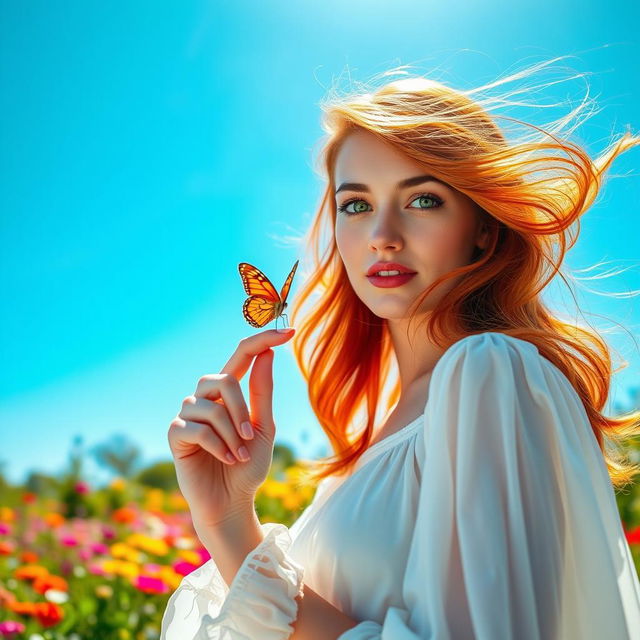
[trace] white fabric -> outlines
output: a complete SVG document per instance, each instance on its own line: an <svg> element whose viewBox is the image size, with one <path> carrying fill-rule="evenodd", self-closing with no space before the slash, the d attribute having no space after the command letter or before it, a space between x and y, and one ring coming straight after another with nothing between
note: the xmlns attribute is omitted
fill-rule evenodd
<svg viewBox="0 0 640 640"><path fill-rule="evenodd" d="M272 541L282 550L281 561L303 569L304 582L359 624L342 634L338 640L602 640L640 640L640 583L624 533L606 465L579 397L564 375L529 342L492 331L463 338L448 349L433 369L424 411L418 419L367 449L348 478L329 477L320 482L313 500L290 529ZM247 636L240 624L223 635L221 623L202 622L210 635L195 636L193 622L208 605L218 611L225 588L212 560L185 578L168 603L174 620L165 637L166 611L161 640L201 638L288 638L291 634L283 624L277 636L267 626ZM290 590L261 591L265 613L270 605L284 621L292 611ZM224 602L228 611L246 612L244 591L239 589ZM257 576L246 568L242 579L245 590ZM183 584L198 571L200 581L193 591ZM251 591L250 606L260 597L260 586ZM194 603L199 611L188 614Z"/></svg>
<svg viewBox="0 0 640 640"><path fill-rule="evenodd" d="M246 557L228 588L212 558L184 578L169 600L161 623L161 640L250 640L254 639L277 640L289 637L293 632L292 622L297 618L298 604L296 596L303 597L303 567L297 564L286 552L291 542L287 527L278 523L263 523L261 527L266 538Z"/></svg>

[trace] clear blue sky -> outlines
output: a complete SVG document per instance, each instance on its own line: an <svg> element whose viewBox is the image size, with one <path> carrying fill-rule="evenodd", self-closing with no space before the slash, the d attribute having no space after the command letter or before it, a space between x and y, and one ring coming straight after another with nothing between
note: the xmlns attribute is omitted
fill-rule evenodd
<svg viewBox="0 0 640 640"><path fill-rule="evenodd" d="M323 186L311 167L321 134L319 101L336 78L364 81L383 70L407 63L419 73L438 68L438 79L466 89L553 56L575 55L564 63L577 72L589 72L588 82L602 109L575 134L594 155L627 124L640 132L638 56L640 13L637 3L532 0L516 3L394 1L252 2L110 3L69 1L62 5L40 1L0 5L0 148L1 281L0 456L10 480L19 481L30 468L53 473L64 467L74 434L82 434L86 448L122 432L142 448L145 463L170 458L166 435L169 423L202 374L218 371L242 337L257 332L242 319L243 290L236 267L241 260L257 265L280 285L301 251L294 240L305 232ZM618 277L584 283L603 292L623 292L640 288L639 149L634 149L615 162L604 190L582 221L582 237L567 259L572 270L609 261L595 272L632 267ZM327 442L311 411L304 384L289 347L276 349L274 404L279 441L290 444L300 456L325 454ZM640 369L637 344L613 322L620 322L637 336L640 323L639 299L602 297L579 289L580 302L599 328L614 327L611 342L630 366L616 376L610 402L628 402ZM586 90L583 80L560 83L532 99L546 104L571 98L575 106Z"/></svg>

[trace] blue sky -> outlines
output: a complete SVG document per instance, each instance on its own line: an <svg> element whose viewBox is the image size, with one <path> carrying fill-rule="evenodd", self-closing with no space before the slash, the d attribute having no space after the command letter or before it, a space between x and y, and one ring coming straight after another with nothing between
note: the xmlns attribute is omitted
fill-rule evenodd
<svg viewBox="0 0 640 640"><path fill-rule="evenodd" d="M549 58L568 55L566 76L583 71L601 110L576 132L576 138L594 155L627 126L640 133L638 58L640 11L636 2L452 2L399 1L239 2L126 3L68 2L3 3L0 7L0 130L2 140L0 162L0 287L4 303L0 321L0 460L9 479L18 482L30 468L53 474L64 468L74 434L82 434L86 449L122 432L142 449L144 463L171 458L166 436L169 423L203 374L219 371L241 338L256 332L242 318L243 291L236 267L241 260L258 265L280 286L301 251L295 240L306 231L323 186L312 168L321 135L319 102L337 78L339 88L406 63L418 74L437 68L436 79L466 89ZM574 271L607 262L588 275L629 268L615 277L587 282L578 291L581 307L595 326L613 331L607 337L629 366L615 376L609 403L627 404L638 385L640 312L637 298L604 297L588 290L623 293L640 288L639 148L616 160L594 207L581 219L582 234L566 263ZM306 389L289 346L276 348L274 403L278 439L303 456L327 454L327 441L308 405ZM546 104L571 99L574 107L587 90L583 79L558 84L531 98ZM561 115L528 109L514 114L527 119ZM89 461L90 479L103 480L102 472Z"/></svg>

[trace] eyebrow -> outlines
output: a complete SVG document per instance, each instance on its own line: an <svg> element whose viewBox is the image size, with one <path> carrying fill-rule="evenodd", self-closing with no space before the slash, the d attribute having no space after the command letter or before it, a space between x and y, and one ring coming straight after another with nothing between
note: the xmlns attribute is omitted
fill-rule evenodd
<svg viewBox="0 0 640 640"><path fill-rule="evenodd" d="M445 186L449 186L446 182L430 175L419 175L400 181L397 185L398 188L405 188L432 181L439 183ZM362 183L357 183L345 182L339 186L335 193L336 194L344 190L360 191L370 193L368 186Z"/></svg>

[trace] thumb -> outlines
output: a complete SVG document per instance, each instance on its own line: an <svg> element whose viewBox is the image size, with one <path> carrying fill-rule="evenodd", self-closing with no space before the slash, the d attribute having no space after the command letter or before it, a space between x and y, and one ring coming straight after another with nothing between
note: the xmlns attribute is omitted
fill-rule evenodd
<svg viewBox="0 0 640 640"><path fill-rule="evenodd" d="M273 417L272 399L273 393L273 369L274 349L267 348L256 356L251 372L249 382L249 393L252 424L262 431L272 439L275 435L275 425Z"/></svg>

